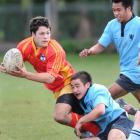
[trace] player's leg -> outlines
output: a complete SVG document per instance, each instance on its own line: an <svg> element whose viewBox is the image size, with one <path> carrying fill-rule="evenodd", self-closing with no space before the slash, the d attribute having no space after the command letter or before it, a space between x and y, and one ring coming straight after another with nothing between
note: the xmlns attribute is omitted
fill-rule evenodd
<svg viewBox="0 0 140 140"><path fill-rule="evenodd" d="M134 95L140 104L140 89L136 90L134 93L133 91L133 97Z"/></svg>
<svg viewBox="0 0 140 140"><path fill-rule="evenodd" d="M72 110L79 113L80 114L84 113L82 111L82 110L79 105L77 100L74 96L73 94L63 94L65 95L61 95L60 98L59 96L56 102L54 114L54 117L55 121L59 122L60 123L65 125L69 125L71 121L71 117L70 112L71 114ZM74 109L75 107L75 111Z"/></svg>
<svg viewBox="0 0 140 140"><path fill-rule="evenodd" d="M113 84L109 89L110 92L113 98L115 99L123 96L130 92L134 94L131 95L134 95L138 100L139 102L140 100L140 85L136 84L130 79L126 76L122 74L120 74L119 78L115 81L117 82ZM132 105L126 104L124 107L124 108L128 113L129 114L134 115L136 111L136 110Z"/></svg>
<svg viewBox="0 0 140 140"><path fill-rule="evenodd" d="M109 89L109 91L110 91L113 98L115 99L123 96L130 92L133 93L133 94L137 99L140 103L140 84L137 84L132 81L126 76L122 74L120 74L119 78L115 81L117 82L113 84Z"/></svg>
<svg viewBox="0 0 140 140"><path fill-rule="evenodd" d="M70 118L68 118L67 114L69 114L71 110L71 106L69 104L63 103L57 103L55 106L54 118L56 122L58 122L62 124L67 125L70 123Z"/></svg>
<svg viewBox="0 0 140 140"><path fill-rule="evenodd" d="M57 99L55 107L54 117L55 121L57 121L59 123L70 126L71 127L75 128L75 126L78 121L81 117L80 113L81 114L83 114L83 112L76 98L73 94L65 94L61 96ZM95 135L100 131L100 130L99 126L96 123L90 122L86 123L82 126L82 128L83 130L88 131Z"/></svg>
<svg viewBox="0 0 140 140"><path fill-rule="evenodd" d="M129 87L130 89L130 80L124 75L120 74L118 79L117 79L115 83L113 83L109 88L109 92L110 90L111 96L115 99L116 99L123 96L127 94L130 90Z"/></svg>
<svg viewBox="0 0 140 140"><path fill-rule="evenodd" d="M134 107L126 102L123 98L120 98L115 101L121 106L119 107L121 107L125 109L127 113L131 115L135 115L137 111L137 108Z"/></svg>
<svg viewBox="0 0 140 140"><path fill-rule="evenodd" d="M81 109L79 104L76 98L72 93L71 85L68 85L66 86L58 92L55 93L55 97L57 98L55 106L54 115L55 122L56 120L57 122L65 125L69 125L71 121L71 116L69 115L72 111L76 112L76 110L79 114L83 114L83 113L82 109Z"/></svg>
<svg viewBox="0 0 140 140"><path fill-rule="evenodd" d="M111 127L109 131L107 140L114 140L112 139L119 140L126 140L128 137L132 129L134 123L130 120L128 119L126 114L124 113L121 115L120 115L118 119L114 121L111 125Z"/></svg>
<svg viewBox="0 0 140 140"><path fill-rule="evenodd" d="M125 135L121 130L117 129L113 129L109 132L108 137L108 139L106 140L126 140L126 136Z"/></svg>
<svg viewBox="0 0 140 140"><path fill-rule="evenodd" d="M109 90L113 99L117 99L118 98L126 95L127 94L127 90L126 92L119 84L115 83L113 83L109 88Z"/></svg>

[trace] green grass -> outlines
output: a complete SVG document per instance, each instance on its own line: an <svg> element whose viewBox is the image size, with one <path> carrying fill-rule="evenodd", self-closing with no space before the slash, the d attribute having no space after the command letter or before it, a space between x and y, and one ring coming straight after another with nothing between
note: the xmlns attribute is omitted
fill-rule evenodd
<svg viewBox="0 0 140 140"><path fill-rule="evenodd" d="M68 127L59 124L54 121L52 117L55 101L53 96L51 92L45 89L42 84L31 81L24 79L16 78L0 73L0 140L72 140L76 139L72 129ZM68 59L77 70L85 70L91 73L93 78L93 82L103 84L108 87L117 78L119 70L118 57L114 54L103 54L95 57L90 57L82 59L76 55L68 55ZM139 105L135 98L129 95L124 97L126 100L136 106ZM27 65L27 69L32 70L31 66ZM0 60L2 62L2 57L1 55Z"/></svg>

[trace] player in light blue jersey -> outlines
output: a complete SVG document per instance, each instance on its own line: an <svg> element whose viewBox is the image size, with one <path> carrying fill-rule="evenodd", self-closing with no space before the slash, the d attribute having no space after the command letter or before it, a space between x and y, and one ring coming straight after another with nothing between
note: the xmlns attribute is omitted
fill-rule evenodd
<svg viewBox="0 0 140 140"><path fill-rule="evenodd" d="M134 126L132 130L128 139L129 140L140 140L140 111L137 111L136 115L135 116L135 121Z"/></svg>
<svg viewBox="0 0 140 140"><path fill-rule="evenodd" d="M75 129L77 136L81 136L81 129L83 124L89 122L93 122L98 124L100 128L100 132L98 133L96 137L100 138L102 140L126 140L126 138L128 138L130 132L133 126L133 121L129 120L124 109L123 109L115 102L111 96L110 92L108 90L105 86L97 84L92 84L92 80L90 74L84 71L80 71L82 72L78 72L73 75L71 80L72 90L74 95L79 101L80 106L81 106L84 111L85 115L82 117L80 119L77 123Z"/></svg>
<svg viewBox="0 0 140 140"><path fill-rule="evenodd" d="M95 55L100 53L111 44L113 43L116 48L120 58L120 73L119 77L116 81L116 82L112 84L109 90L113 98L115 99L125 95L130 92L134 95L139 102L140 102L140 67L138 64L138 56L140 49L140 17L134 15L133 12L133 0L112 0L112 9L115 17L116 18L108 22L103 33L98 41L98 43L88 49L83 49L85 50L81 51L79 55L82 57L90 55Z"/></svg>

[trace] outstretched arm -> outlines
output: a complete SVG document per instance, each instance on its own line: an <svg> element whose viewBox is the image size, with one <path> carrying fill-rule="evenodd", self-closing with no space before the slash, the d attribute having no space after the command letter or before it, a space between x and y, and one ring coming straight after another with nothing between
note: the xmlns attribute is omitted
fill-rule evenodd
<svg viewBox="0 0 140 140"><path fill-rule="evenodd" d="M91 55L95 55L101 53L105 48L100 44L98 43L93 46L91 48L82 50L79 54L80 57L85 57Z"/></svg>
<svg viewBox="0 0 140 140"><path fill-rule="evenodd" d="M42 83L50 83L54 82L55 78L54 76L49 73L45 72L41 73L36 73L30 72L26 70L25 66L22 68L18 68L18 70L16 71L7 72L5 68L1 65L0 66L0 72L2 72L13 76L23 78L34 81Z"/></svg>

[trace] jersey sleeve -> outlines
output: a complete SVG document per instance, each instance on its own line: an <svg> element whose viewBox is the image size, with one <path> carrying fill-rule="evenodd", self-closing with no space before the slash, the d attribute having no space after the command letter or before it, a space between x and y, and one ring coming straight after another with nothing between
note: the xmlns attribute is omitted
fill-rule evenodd
<svg viewBox="0 0 140 140"><path fill-rule="evenodd" d="M103 89L98 90L98 92L95 97L94 101L92 101L94 106L95 107L100 104L104 104L107 108L109 105L109 94L107 90L103 88Z"/></svg>
<svg viewBox="0 0 140 140"><path fill-rule="evenodd" d="M100 44L106 48L113 42L112 39L111 26L112 26L110 22L109 22L105 28L103 33L98 41L99 43Z"/></svg>
<svg viewBox="0 0 140 140"><path fill-rule="evenodd" d="M23 60L24 61L26 61L29 55L28 56L29 52L30 49L27 49L29 45L30 47L32 39L30 36L29 38L27 38L18 43L17 48L18 49L19 49L22 54Z"/></svg>

